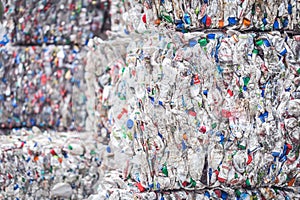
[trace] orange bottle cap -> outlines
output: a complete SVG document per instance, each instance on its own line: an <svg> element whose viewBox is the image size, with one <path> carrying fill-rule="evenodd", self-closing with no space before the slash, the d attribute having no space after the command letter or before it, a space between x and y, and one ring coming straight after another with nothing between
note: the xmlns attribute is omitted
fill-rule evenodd
<svg viewBox="0 0 300 200"><path fill-rule="evenodd" d="M243 20L243 24L248 27L251 25L251 21L249 19L245 18Z"/></svg>
<svg viewBox="0 0 300 200"><path fill-rule="evenodd" d="M219 20L219 28L225 27L224 26L224 21L223 20Z"/></svg>

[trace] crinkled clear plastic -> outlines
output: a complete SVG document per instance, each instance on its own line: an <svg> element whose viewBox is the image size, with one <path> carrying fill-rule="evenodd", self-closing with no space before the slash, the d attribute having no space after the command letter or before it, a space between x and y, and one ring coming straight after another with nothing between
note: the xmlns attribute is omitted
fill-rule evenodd
<svg viewBox="0 0 300 200"><path fill-rule="evenodd" d="M13 17L5 17L6 21L3 25L8 33L0 40L1 62L1 128L8 128L11 135L1 137L0 198L35 199L63 198L78 199L287 199L299 199L299 80L300 36L285 35L284 30L293 30L295 34L299 27L298 1L269 2L243 1L135 1L125 1L77 1L67 2L68 7L62 2L34 1L33 5L26 1L6 2L5 12ZM61 131L87 129L87 133L46 133L34 126L32 131L11 129L19 123L23 126L50 125ZM109 42L98 38L88 41L94 35L109 29L101 22L109 13L98 10L97 5L103 5L105 9L112 6L112 31L107 31ZM12 37L12 42L26 44L67 44L66 46L10 47L8 42ZM183 34L190 29L224 28L231 29L223 32L209 31ZM91 14L85 6L94 6ZM262 32L266 30L281 30L282 32ZM183 32L174 32L175 28ZM31 20L31 13L36 13Z"/></svg>
<svg viewBox="0 0 300 200"><path fill-rule="evenodd" d="M299 31L299 14L298 14L300 6L299 1L295 0L288 1L286 0L278 2L274 1L236 0L206 0L174 1L168 0L160 1L156 0L142 1L129 1L125 1L125 7L128 14L132 13L136 18L140 18L140 21L148 25L153 24L165 26L165 23L172 25L178 30L185 32L189 30L210 29L221 29L226 28L240 30L249 30L249 29L262 31L269 30L284 30ZM134 19L125 14L126 19L135 21ZM140 22L135 23L131 23L133 27Z"/></svg>
<svg viewBox="0 0 300 200"><path fill-rule="evenodd" d="M53 1L44 1L40 0L36 1L33 0L29 1L20 0L5 4L13 13L12 17L16 27L13 33L12 38L14 43L18 44L33 45L31 44L39 45L44 43L47 44L61 44L65 45L73 44L86 45L89 39L95 36L105 37L105 31L110 29L110 17L109 13L110 7L110 1L96 1L80 0L72 1L68 0L60 1L55 0Z"/></svg>
<svg viewBox="0 0 300 200"><path fill-rule="evenodd" d="M88 116L87 110L96 108L87 106L87 101L94 96L88 96L85 83L86 73L86 57L88 40L96 35L105 38L105 31L110 29L110 18L109 13L110 1L24 1L3 1L3 18L0 23L0 49L1 53L0 60L0 94L0 113L1 117L0 122L1 132L9 133L12 128L28 127L37 126L41 128L49 128L59 131L74 130L83 131L90 128L89 123L86 123Z"/></svg>
<svg viewBox="0 0 300 200"><path fill-rule="evenodd" d="M67 46L52 46L35 46L23 47L9 46L2 49L1 58L1 72L0 76L1 80L0 87L2 88L0 94L1 108L1 116L0 123L2 129L24 127L38 126L42 128L51 128L62 131L65 130L84 130L85 126L86 110L85 111L86 99L84 78L85 68L84 60L87 51L76 46L71 47Z"/></svg>
<svg viewBox="0 0 300 200"><path fill-rule="evenodd" d="M127 45L126 56L121 62L117 81L104 85L103 96L108 104L107 116L111 125L110 145L117 158L123 158L118 167L127 186L121 189L128 195L132 194L135 198L146 199L169 198L173 199L214 198L230 199L237 197L242 199L253 198L260 199L299 198L299 127L299 103L297 93L299 89L299 58L298 53L299 35L291 36L277 32L261 33L242 33L237 31L197 33L188 33L184 34L163 29L147 31L142 34L131 33L125 38L117 38L112 41L98 44L93 49L103 49L109 43ZM115 199L122 194L117 190L111 194ZM124 55L124 51L117 47L112 51ZM112 67L116 61L112 60L108 70L113 73ZM104 63L100 69L106 69L108 64ZM104 55L98 54L101 59ZM131 39L129 44L127 38Z"/></svg>
<svg viewBox="0 0 300 200"><path fill-rule="evenodd" d="M108 146L102 144L102 142L95 133L87 132L71 132L59 133L51 131L48 132L42 131L35 126L31 131L23 129L19 130L13 130L9 136L2 135L0 149L1 166L0 183L1 181L0 194L0 198L33 199L52 199L56 198L81 199L87 198L96 192L100 185L99 181L104 177L107 169L114 169L112 160Z"/></svg>

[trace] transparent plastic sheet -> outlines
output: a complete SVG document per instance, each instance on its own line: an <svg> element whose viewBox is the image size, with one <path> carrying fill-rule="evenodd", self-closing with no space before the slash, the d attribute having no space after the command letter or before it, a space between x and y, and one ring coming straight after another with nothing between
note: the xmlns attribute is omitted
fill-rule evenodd
<svg viewBox="0 0 300 200"><path fill-rule="evenodd" d="M300 5L298 0L286 0L278 2L274 1L269 1L247 0L243 1L237 0L192 0L188 1L184 0L175 1L167 0L162 1L156 0L150 0L138 1L126 0L128 1L123 1L126 6L124 7L132 13L136 12L134 16L141 16L142 21L148 25L153 24L160 25L161 22L165 22L172 25L178 29L184 32L188 30L223 28L242 30L249 30L249 29L262 31L269 30L284 30L299 31L299 21L300 17L299 13Z"/></svg>
<svg viewBox="0 0 300 200"><path fill-rule="evenodd" d="M126 64L119 73L118 81L110 86L106 102L113 102L108 109L107 114L111 127L110 146L115 157L125 159L118 165L123 174L118 173L126 184L122 184L123 193L143 199L155 198L188 199L216 198L229 199L236 197L244 199L251 198L264 199L299 198L299 108L299 77L300 71L299 58L299 36L289 37L278 32L262 33L242 33L235 31L203 33L201 32L184 34L161 29L146 32L142 34L127 35L132 40L127 47ZM118 190L109 189L112 199L124 194ZM118 38L111 43L123 45L124 38Z"/></svg>

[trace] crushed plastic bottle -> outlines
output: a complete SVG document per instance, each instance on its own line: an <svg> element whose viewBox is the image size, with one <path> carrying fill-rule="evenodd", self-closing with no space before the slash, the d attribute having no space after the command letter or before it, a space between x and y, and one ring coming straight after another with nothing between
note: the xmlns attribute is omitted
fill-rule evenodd
<svg viewBox="0 0 300 200"><path fill-rule="evenodd" d="M106 148L94 134L86 132L76 133L59 133L51 131L48 132L42 131L35 126L32 131L24 129L15 130L8 136L2 135L0 148L1 156L1 166L0 183L1 181L0 193L3 198L9 198L30 199L39 198L48 199L51 195L51 198L70 198L74 199L87 198L95 192L97 184L100 178L105 175L105 166L100 164L107 159L105 155ZM110 163L105 163L112 167L114 166ZM100 170L99 166L104 167Z"/></svg>
<svg viewBox="0 0 300 200"><path fill-rule="evenodd" d="M29 1L19 0L14 3L16 6L12 8L15 14L11 16L16 23L15 26L16 28L12 38L15 44L20 44L39 45L44 43L47 44L63 44L67 45L74 44L86 45L91 36L95 35L103 37L106 30L110 30L110 17L109 13L110 9L110 1L83 1L51 2L39 0L40 1Z"/></svg>
<svg viewBox="0 0 300 200"><path fill-rule="evenodd" d="M170 25L180 31L185 32L190 30L205 29L221 29L225 28L239 30L249 30L249 29L262 31L269 30L282 30L299 31L299 15L296 13L299 8L299 3L297 0L278 2L248 1L226 0L219 1L217 0L201 1L197 0L185 1L167 1L123 1L126 12L124 15L125 19L129 20L126 13L131 13L140 16L140 15L147 16L147 24L164 25ZM143 17L138 17L142 21L143 21ZM123 4L118 2L117 5ZM140 22L134 22L138 24Z"/></svg>
<svg viewBox="0 0 300 200"><path fill-rule="evenodd" d="M245 198L278 198L286 196L297 198L298 178L296 169L299 164L298 147L299 133L297 124L298 116L298 101L294 94L298 87L299 66L297 54L298 36L290 37L279 32L261 33L241 33L237 31L206 33L189 33L183 34L167 30L161 35L162 28L159 32L154 30L140 34L131 33L126 37L131 38L130 44L124 38L111 41L97 43L98 39L94 39L95 48L90 49L97 55L96 49L102 49L110 43L127 45L127 50L118 51L127 57L122 60L126 63L118 73L118 80L105 86L109 88L109 95L104 89L102 94L107 102L115 102L109 105L107 112L111 129L110 149L124 149L118 157L126 154L126 166L119 164L124 180L129 185L122 190L127 192L131 188L136 191L136 197L144 199L153 191L160 196L178 196L174 199L193 198L188 195L196 195L191 191L199 191L199 197L230 199L234 197ZM111 69L116 61L112 60L111 65L103 64L101 70ZM288 186L291 191L288 195L282 187ZM187 191L183 195L179 191ZM281 177L291 177L285 180ZM231 184L230 188L225 185Z"/></svg>

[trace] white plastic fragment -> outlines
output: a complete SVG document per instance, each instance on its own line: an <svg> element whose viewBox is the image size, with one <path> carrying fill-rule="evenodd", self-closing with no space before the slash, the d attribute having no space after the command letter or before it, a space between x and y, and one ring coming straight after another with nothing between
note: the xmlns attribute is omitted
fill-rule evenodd
<svg viewBox="0 0 300 200"><path fill-rule="evenodd" d="M67 183L57 183L51 190L51 197L53 198L57 197L64 198L70 198L72 194L72 190L71 186Z"/></svg>

